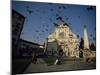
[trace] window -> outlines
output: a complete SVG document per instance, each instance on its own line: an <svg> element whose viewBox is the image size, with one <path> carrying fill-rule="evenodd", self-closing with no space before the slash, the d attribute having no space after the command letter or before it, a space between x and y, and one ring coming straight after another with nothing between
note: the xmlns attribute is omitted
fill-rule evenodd
<svg viewBox="0 0 100 75"><path fill-rule="evenodd" d="M60 38L63 38L64 36L64 32L60 32L59 35Z"/></svg>

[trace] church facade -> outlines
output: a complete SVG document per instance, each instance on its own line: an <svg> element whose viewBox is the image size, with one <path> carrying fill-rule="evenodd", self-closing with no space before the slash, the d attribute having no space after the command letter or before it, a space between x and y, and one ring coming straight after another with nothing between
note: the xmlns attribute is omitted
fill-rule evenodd
<svg viewBox="0 0 100 75"><path fill-rule="evenodd" d="M46 49L45 50L46 54L51 55L57 55L57 53L59 49L59 47L63 49L64 55L64 56L73 57L79 57L79 41L80 43L79 39L76 34L73 33L68 24L61 23L60 25L56 26L55 25L55 29L54 32L49 35L46 42Z"/></svg>

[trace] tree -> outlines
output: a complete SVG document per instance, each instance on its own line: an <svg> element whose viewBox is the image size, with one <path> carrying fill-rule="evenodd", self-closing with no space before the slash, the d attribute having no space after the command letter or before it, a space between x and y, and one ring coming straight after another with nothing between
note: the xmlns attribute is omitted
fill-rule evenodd
<svg viewBox="0 0 100 75"><path fill-rule="evenodd" d="M79 44L79 49L84 49L84 42L83 38L81 38L80 45Z"/></svg>
<svg viewBox="0 0 100 75"><path fill-rule="evenodd" d="M93 42L90 44L90 50L95 51L96 49L96 47Z"/></svg>

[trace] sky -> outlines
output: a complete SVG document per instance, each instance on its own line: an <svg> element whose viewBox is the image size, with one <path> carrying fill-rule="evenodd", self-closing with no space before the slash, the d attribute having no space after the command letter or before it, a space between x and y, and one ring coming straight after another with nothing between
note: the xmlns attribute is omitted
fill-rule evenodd
<svg viewBox="0 0 100 75"><path fill-rule="evenodd" d="M50 3L33 2L17 1L12 1L12 9L16 10L18 12L24 16L25 16L25 20L24 24L20 37L21 38L28 41L34 42L39 44L43 44L46 39L50 33L52 33L54 31L55 27L54 23L60 24L58 23L61 21L57 20L58 17L62 17L62 18L65 22L69 24L69 26L76 35L79 35L80 38L84 36L83 33L84 35L83 31L84 25L86 25L88 32L89 41L91 44L92 40L95 44L96 35L95 37L96 33L95 31L96 29L96 8L95 6L81 5L64 4Z"/></svg>

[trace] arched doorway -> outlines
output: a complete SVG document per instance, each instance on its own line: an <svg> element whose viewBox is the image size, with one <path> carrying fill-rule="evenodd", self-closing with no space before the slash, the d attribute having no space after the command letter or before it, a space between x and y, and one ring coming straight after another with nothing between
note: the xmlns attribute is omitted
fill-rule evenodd
<svg viewBox="0 0 100 75"><path fill-rule="evenodd" d="M79 52L79 57L82 58L83 58L83 51L81 49Z"/></svg>

